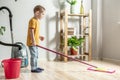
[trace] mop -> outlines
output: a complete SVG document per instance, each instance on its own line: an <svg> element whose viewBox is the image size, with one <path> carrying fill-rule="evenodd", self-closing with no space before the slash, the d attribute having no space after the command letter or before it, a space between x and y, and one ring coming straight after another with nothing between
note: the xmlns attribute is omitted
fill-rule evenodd
<svg viewBox="0 0 120 80"><path fill-rule="evenodd" d="M108 69L100 68L96 66L90 64L82 61L68 56L63 54L64 53L60 53L50 49L43 47L39 45L35 45L38 46L40 48L41 48L54 53L68 58L74 61L76 61L86 65L91 66L86 70L95 71L109 73L114 73L115 71L116 70Z"/></svg>

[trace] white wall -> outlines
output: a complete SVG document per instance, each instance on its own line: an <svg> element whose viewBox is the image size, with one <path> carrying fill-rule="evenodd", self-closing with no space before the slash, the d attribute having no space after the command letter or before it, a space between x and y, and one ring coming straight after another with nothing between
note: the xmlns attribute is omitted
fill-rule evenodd
<svg viewBox="0 0 120 80"><path fill-rule="evenodd" d="M59 0L17 0L17 2L16 2L13 0L0 0L0 7L3 6L7 6L12 11L13 15L13 28L14 38L14 42L21 42L25 44L26 43L26 39L28 24L29 19L33 16L33 10L34 6L38 4L43 5L46 9L46 13L45 17L41 20L41 32L40 32L45 38L45 40L40 44L54 50L58 47L58 41L59 37L58 32L58 27L56 27L56 15L55 17L57 10L58 12L60 8L59 4ZM7 26L7 29L4 35L5 36L0 37L0 40L6 42L11 42L11 38L10 36L8 15L7 11L4 10L4 13L0 11L0 25L4 25ZM0 45L0 51L1 57L0 55L0 60L2 60L6 58L10 58L11 52L11 48L9 47L4 46ZM55 54L48 54L45 50L39 49L40 55L39 53L40 58L38 59L44 60L48 60L48 57L50 60L55 57ZM91 0L85 0L84 4L85 6L86 11L91 8ZM77 8L75 9L79 11L79 8ZM77 4L79 7L79 3ZM79 0L78 0L78 2L81 1Z"/></svg>

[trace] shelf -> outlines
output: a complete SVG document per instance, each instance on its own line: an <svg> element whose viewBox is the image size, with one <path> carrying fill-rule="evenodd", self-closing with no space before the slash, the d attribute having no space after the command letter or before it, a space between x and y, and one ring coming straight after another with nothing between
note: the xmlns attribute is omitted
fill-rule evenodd
<svg viewBox="0 0 120 80"><path fill-rule="evenodd" d="M80 60L84 60L85 59L88 60L88 55L85 54L79 54L79 55L68 55L69 57L76 58L80 59ZM81 59L80 58L81 58Z"/></svg>
<svg viewBox="0 0 120 80"><path fill-rule="evenodd" d="M69 12L65 11L61 13L60 14L60 32L63 32L61 33L60 34L60 42L64 44L62 47L63 53L66 55L73 57L81 57L82 59L87 58L88 62L89 61L93 58L91 57L92 55L92 10L90 10L88 14L69 14L67 13ZM81 44L83 45L81 46L85 46L78 49L81 49L77 52L79 52L79 55L69 55L68 52L69 48L68 50L68 46L67 42L68 44L68 39L70 36L85 37L85 42ZM81 17L79 20L79 26L78 30L79 28L78 34L74 34L70 35L68 34L69 28L68 30L69 19L70 21L69 17L70 18L69 16L76 16L74 17L70 17L72 18ZM69 61L67 60L69 59L64 57L64 61ZM85 31L87 27L87 32L85 32ZM87 54L83 54L86 52L87 50ZM74 23L73 21L72 23Z"/></svg>
<svg viewBox="0 0 120 80"><path fill-rule="evenodd" d="M86 17L89 15L87 14L68 14L68 16L80 16L83 17L81 16Z"/></svg>
<svg viewBox="0 0 120 80"><path fill-rule="evenodd" d="M85 54L80 54L78 55L67 55L70 57L74 57L85 56L89 56Z"/></svg>
<svg viewBox="0 0 120 80"><path fill-rule="evenodd" d="M73 16L84 17L88 17L90 15L88 14L68 14L68 16ZM65 13L61 13L61 16L65 16Z"/></svg>
<svg viewBox="0 0 120 80"><path fill-rule="evenodd" d="M89 33L85 33L84 35L79 34L75 35L76 34L73 35L69 35L68 33L68 38L72 36L80 37L84 37L89 36ZM64 34L61 35L64 36Z"/></svg>

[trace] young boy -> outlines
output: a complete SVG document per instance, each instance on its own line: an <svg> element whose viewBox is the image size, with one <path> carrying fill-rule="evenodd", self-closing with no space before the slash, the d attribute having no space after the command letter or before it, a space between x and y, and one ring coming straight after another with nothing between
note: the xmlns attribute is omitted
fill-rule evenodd
<svg viewBox="0 0 120 80"><path fill-rule="evenodd" d="M38 5L34 7L34 17L31 18L29 22L28 29L27 41L27 45L29 48L31 56L30 60L31 68L31 72L33 72L38 73L43 71L44 69L37 67L38 52L38 48L39 47L35 46L41 44L39 43L41 39L42 42L44 39L44 37L40 36L39 35L39 31L40 27L39 20L44 16L45 8L40 5Z"/></svg>

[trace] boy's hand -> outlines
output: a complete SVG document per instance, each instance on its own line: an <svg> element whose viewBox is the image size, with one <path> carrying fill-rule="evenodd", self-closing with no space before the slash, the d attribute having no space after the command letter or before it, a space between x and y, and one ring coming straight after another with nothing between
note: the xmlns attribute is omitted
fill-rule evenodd
<svg viewBox="0 0 120 80"><path fill-rule="evenodd" d="M36 42L32 42L34 43L31 45L36 46Z"/></svg>
<svg viewBox="0 0 120 80"><path fill-rule="evenodd" d="M40 36L40 40L43 41L44 39L44 37L42 36Z"/></svg>

